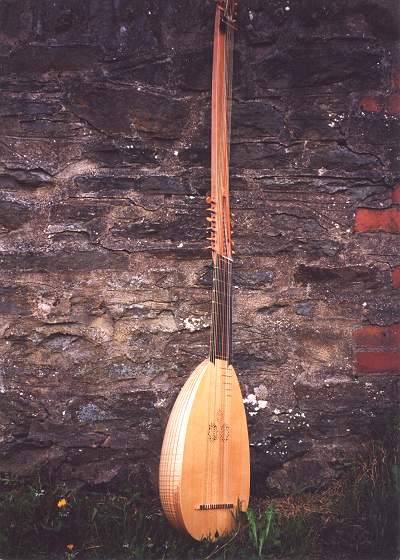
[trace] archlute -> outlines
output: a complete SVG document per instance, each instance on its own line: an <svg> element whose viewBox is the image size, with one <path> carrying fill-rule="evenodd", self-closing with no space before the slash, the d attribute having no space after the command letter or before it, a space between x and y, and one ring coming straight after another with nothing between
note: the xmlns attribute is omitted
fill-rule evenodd
<svg viewBox="0 0 400 560"><path fill-rule="evenodd" d="M250 473L248 433L243 401L238 381L232 365L232 257L231 220L229 198L229 155L233 41L236 13L236 2L229 0L218 0L216 7L214 38L212 87L211 192L207 202L210 206L209 226L213 265L213 288L210 354L192 373L180 391L171 413L164 437L160 460L159 483L161 501L166 516L173 525L186 531L196 539L207 538L215 539L235 528L235 510L239 502L242 511L248 506Z"/></svg>

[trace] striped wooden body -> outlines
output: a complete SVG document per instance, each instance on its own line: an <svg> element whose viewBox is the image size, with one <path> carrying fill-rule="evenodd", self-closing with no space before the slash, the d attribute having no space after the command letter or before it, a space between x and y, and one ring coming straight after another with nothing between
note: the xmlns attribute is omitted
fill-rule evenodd
<svg viewBox="0 0 400 560"><path fill-rule="evenodd" d="M196 539L207 538L214 539L232 530L235 525L234 514L239 501L243 510L247 509L249 497L249 450L246 418L239 385L234 369L223 360L216 360L215 364L207 359L202 362L189 377L182 389L175 403L166 430L161 455L159 481L162 506L170 522L176 527L185 530Z"/></svg>

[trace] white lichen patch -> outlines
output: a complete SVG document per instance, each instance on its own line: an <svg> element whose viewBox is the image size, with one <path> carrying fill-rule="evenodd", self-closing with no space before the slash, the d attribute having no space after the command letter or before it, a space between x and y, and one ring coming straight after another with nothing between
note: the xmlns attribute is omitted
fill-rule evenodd
<svg viewBox="0 0 400 560"><path fill-rule="evenodd" d="M6 391L6 389L4 381L4 373L2 368L0 368L0 393L5 393Z"/></svg>
<svg viewBox="0 0 400 560"><path fill-rule="evenodd" d="M184 321L184 328L192 332L198 330L198 326L199 322L198 318L185 318Z"/></svg>
<svg viewBox="0 0 400 560"><path fill-rule="evenodd" d="M249 394L248 396L243 399L243 403L246 404L251 404L256 406L257 402L257 399L255 395L253 394Z"/></svg>
<svg viewBox="0 0 400 560"><path fill-rule="evenodd" d="M268 406L268 401L263 399L257 399L257 395L252 393L248 394L243 400L243 403L247 405L253 409L253 410L249 411L249 415L252 416L256 415L259 411L259 410L264 409ZM255 393L256 393L256 389L255 388Z"/></svg>
<svg viewBox="0 0 400 560"><path fill-rule="evenodd" d="M341 123L344 118L345 118L345 114L343 113L339 113L337 114L329 112L328 114L331 120L328 124L328 126L332 128L336 126Z"/></svg>
<svg viewBox="0 0 400 560"><path fill-rule="evenodd" d="M164 408L166 405L167 401L168 400L164 398L160 398L154 403L154 407L157 408Z"/></svg>
<svg viewBox="0 0 400 560"><path fill-rule="evenodd" d="M198 331L209 326L204 317L188 317L183 320L184 328L192 332Z"/></svg>
<svg viewBox="0 0 400 560"><path fill-rule="evenodd" d="M254 393L257 398L257 399L261 399L266 400L269 394L269 392L266 386L262 384L261 385L254 387Z"/></svg>
<svg viewBox="0 0 400 560"><path fill-rule="evenodd" d="M46 302L39 302L38 305L38 309L44 313L46 315L51 312L52 308L52 305Z"/></svg>

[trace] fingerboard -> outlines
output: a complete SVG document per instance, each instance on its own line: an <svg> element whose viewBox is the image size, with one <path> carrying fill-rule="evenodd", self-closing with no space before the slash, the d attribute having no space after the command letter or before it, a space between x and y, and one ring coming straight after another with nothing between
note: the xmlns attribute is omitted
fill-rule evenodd
<svg viewBox="0 0 400 560"><path fill-rule="evenodd" d="M230 364L232 360L232 259L217 254L214 264L213 283L212 310L211 336L210 345L210 361L215 362L216 359L226 360Z"/></svg>

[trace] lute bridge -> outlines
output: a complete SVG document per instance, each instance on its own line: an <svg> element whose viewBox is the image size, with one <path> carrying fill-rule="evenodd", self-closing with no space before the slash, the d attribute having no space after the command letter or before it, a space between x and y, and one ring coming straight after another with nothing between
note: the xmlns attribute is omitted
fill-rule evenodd
<svg viewBox="0 0 400 560"><path fill-rule="evenodd" d="M233 509L234 505L229 503L224 503L220 504L201 504L198 506L194 508L197 510L206 510L225 509Z"/></svg>

